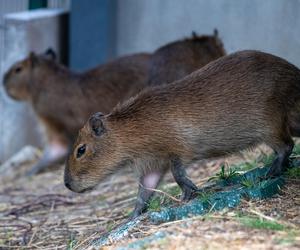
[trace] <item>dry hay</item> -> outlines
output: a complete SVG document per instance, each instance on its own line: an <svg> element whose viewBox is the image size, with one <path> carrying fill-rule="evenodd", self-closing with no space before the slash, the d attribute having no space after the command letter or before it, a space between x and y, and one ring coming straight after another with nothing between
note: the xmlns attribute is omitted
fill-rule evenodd
<svg viewBox="0 0 300 250"><path fill-rule="evenodd" d="M0 178L0 249L87 249L91 241L126 220L134 205L137 188L136 176L129 170L123 170L102 183L93 192L82 194L76 194L69 191L65 188L62 182L63 171L61 166L60 170L44 173L30 178L26 177L18 177L17 171L23 172L32 166L33 161L23 162L11 169L15 175L2 173ZM300 179L290 180L279 196L267 200L252 202L244 201L242 205L233 210L214 213L206 216L158 225L152 225L147 221L137 228L123 241L107 247L107 249L114 249L118 246L125 246L129 243L152 234L158 231L166 232L166 237L148 244L145 248L156 249L274 249L299 249L300 212ZM193 180L199 185L205 182L207 178L219 171L220 165L225 160L220 160L191 166L188 171ZM265 230L247 227L239 221L238 213L257 218L265 217L286 226L287 230ZM225 161L231 164L251 160L261 155L261 148L251 152L247 152L241 157L231 157ZM171 186L175 184L169 173L164 182Z"/></svg>

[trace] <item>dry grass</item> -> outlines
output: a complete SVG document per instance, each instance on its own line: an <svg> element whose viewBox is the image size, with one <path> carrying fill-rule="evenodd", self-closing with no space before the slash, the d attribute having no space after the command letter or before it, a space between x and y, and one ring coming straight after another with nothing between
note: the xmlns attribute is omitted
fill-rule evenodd
<svg viewBox="0 0 300 250"><path fill-rule="evenodd" d="M62 183L62 169L45 173L30 178L24 177L8 180L5 175L0 177L0 249L85 249L91 240L96 238L126 220L133 207L138 184L135 177L130 170L125 170L114 175L104 183L101 183L93 192L82 194L76 194L67 190ZM146 245L146 249L278 249L300 249L300 192L300 179L290 179L280 195L268 200L252 202L245 201L236 209L219 213L214 213L207 216L159 225L153 225L146 221L132 232L125 240L107 248L114 249L118 246L125 246L129 243L152 234L158 231L166 232L166 237ZM219 160L192 166L188 171L193 180L199 185L204 183L211 176L218 172L224 160ZM243 156L226 159L227 164L236 164L242 161L251 161L261 155L261 149L256 149L253 153L246 152ZM255 220L270 221L283 225L283 230L264 229L255 227ZM169 186L175 185L169 173L163 182ZM30 167L32 162L19 167L14 171ZM250 223L244 223L241 218L249 219Z"/></svg>

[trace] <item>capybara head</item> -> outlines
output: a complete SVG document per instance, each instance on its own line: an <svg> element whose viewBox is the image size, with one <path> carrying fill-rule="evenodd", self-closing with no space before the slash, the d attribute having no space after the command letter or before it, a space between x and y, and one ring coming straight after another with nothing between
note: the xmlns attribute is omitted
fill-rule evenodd
<svg viewBox="0 0 300 250"><path fill-rule="evenodd" d="M225 51L223 43L221 39L219 38L218 31L217 29L214 29L214 31L213 35L198 36L196 32L193 32L192 34L194 41L197 41L202 42L198 44L202 47L206 47L206 48L210 53L215 54L216 58L226 55L226 51Z"/></svg>
<svg viewBox="0 0 300 250"><path fill-rule="evenodd" d="M17 62L13 65L10 68L4 75L3 83L7 93L10 97L16 100L20 100L22 101L29 100L31 96L32 75L34 70L38 69L43 65L43 61L55 60L56 56L54 51L52 49L48 49L44 54L38 55L33 52L30 53L29 56L22 60Z"/></svg>
<svg viewBox="0 0 300 250"><path fill-rule="evenodd" d="M119 154L120 150L117 141L114 137L113 133L109 127L106 118L102 113L98 112L90 117L90 118L80 131L67 160L65 169L64 180L66 187L75 192L83 192L91 189L108 176L119 167L123 165L125 161L121 154Z"/></svg>

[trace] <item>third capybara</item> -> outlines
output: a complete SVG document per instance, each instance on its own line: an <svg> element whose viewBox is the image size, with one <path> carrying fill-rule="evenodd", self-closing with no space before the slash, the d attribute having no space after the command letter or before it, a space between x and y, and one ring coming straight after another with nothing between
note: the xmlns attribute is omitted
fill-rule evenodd
<svg viewBox="0 0 300 250"><path fill-rule="evenodd" d="M182 78L212 61L227 54L226 53L222 42L218 35L218 31L215 30L213 35L203 35L199 36L193 31L192 37L170 43L163 46L154 52L151 58L151 63L149 75L149 85L160 85L164 83L170 83Z"/></svg>

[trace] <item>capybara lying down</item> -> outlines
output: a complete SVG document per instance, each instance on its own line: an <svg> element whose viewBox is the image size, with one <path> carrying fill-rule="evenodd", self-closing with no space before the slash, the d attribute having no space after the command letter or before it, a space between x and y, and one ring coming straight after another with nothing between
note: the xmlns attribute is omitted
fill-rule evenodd
<svg viewBox="0 0 300 250"><path fill-rule="evenodd" d="M140 91L147 83L151 56L148 54L136 54L119 58L115 60L82 73L76 73L59 64L55 59L55 53L49 49L44 54L40 55L32 53L25 59L14 64L4 76L4 86L9 96L17 100L30 102L37 116L45 128L48 141L41 160L34 166L29 175L36 173L48 166L65 159L69 145L71 145L78 131L84 124L88 117L97 111L108 113L119 102L127 99Z"/></svg>
<svg viewBox="0 0 300 250"><path fill-rule="evenodd" d="M208 63L221 57L226 54L221 40L218 36L218 31L214 30L214 35L205 35L199 36L193 32L192 37L170 43L156 50L151 58L151 64L149 76L149 85L160 85L163 83L170 83L180 79L200 68L204 66Z"/></svg>
<svg viewBox="0 0 300 250"><path fill-rule="evenodd" d="M147 88L139 94L120 105L116 106L110 114L106 115L99 113L94 114L80 131L66 164L64 180L66 186L76 192L83 192L92 188L111 174L128 165L132 166L140 175L140 184L134 215L137 216L145 210L147 203L153 192L147 188L155 189L164 174L169 168L183 193L182 200L189 200L197 188L185 174L185 167L198 160L225 156L252 147L261 143L266 143L274 150L276 157L268 173L267 177L279 175L285 170L294 145L291 135L298 136L300 125L299 121L300 112L296 115L300 102L300 70L283 59L266 53L255 51L241 51L218 59L180 80L173 83Z"/></svg>

